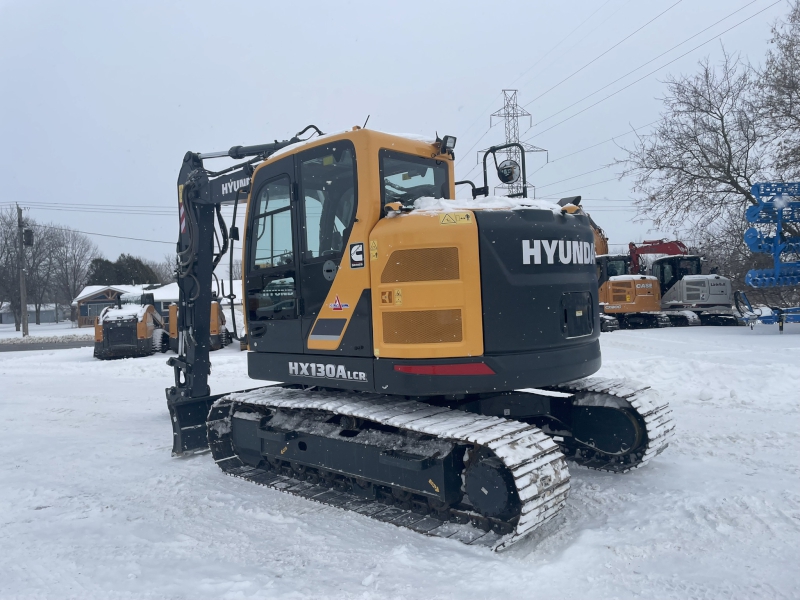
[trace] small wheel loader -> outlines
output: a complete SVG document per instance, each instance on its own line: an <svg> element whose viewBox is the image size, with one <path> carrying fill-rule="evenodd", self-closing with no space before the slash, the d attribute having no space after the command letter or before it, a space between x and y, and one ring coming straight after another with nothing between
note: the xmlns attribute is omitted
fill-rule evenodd
<svg viewBox="0 0 800 600"><path fill-rule="evenodd" d="M119 297L117 307L106 307L97 319L95 326L94 358L107 359L149 356L166 348L167 338L162 317L154 308L153 293L124 294Z"/></svg>

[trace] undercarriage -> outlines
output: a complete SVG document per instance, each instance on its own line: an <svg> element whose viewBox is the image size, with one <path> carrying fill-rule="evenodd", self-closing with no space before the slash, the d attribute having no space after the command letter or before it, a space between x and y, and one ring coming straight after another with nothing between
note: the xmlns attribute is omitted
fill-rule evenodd
<svg viewBox="0 0 800 600"><path fill-rule="evenodd" d="M565 459L586 467L620 473L642 466L667 447L673 428L668 405L650 388L635 388L624 382L590 377L557 387L459 399L428 399L424 402L404 397L328 389L274 386L220 397L213 402L206 425L208 440L214 458L224 473L427 534L500 549L510 546L555 516L564 506L569 488L569 473Z"/></svg>

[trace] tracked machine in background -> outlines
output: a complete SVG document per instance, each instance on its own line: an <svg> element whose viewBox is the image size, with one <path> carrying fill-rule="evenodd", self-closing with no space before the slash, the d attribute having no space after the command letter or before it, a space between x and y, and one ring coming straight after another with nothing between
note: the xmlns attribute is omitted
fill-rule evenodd
<svg viewBox="0 0 800 600"><path fill-rule="evenodd" d="M620 328L629 329L667 327L672 326L669 318L661 312L660 291L657 280L653 277L632 273L630 255L610 255L607 237L604 232L580 206L581 196L562 198L558 203L566 211L572 214L586 214L593 231L596 251L596 262L602 327L602 331L612 331Z"/></svg>
<svg viewBox="0 0 800 600"><path fill-rule="evenodd" d="M166 391L176 456L210 447L213 458L224 473L420 532L500 549L522 539L562 510L569 488L568 462L620 473L642 466L666 447L673 428L667 403L649 388L590 376L600 367L598 294L593 235L588 219L524 197L506 201L502 210L479 197L488 195L487 161L491 156L504 183L521 176L525 190L525 165L497 164L496 153L509 146L491 147L484 157L484 180L470 201L454 201L453 136L428 142L361 129L327 136L311 125L290 140L208 154L186 153L177 184L180 208L178 328L183 340L179 356L170 359L176 384ZM251 391L212 395L208 384L211 271L240 233L221 220L220 205L246 199L247 219L243 237L244 301L249 348L248 369L251 378L283 382ZM244 161L215 173L205 166L207 159L225 156ZM223 247L215 253L211 243L216 217ZM308 130L320 135L301 141Z"/></svg>
<svg viewBox="0 0 800 600"><path fill-rule="evenodd" d="M226 320L221 306L218 300L212 300L210 314L209 340L211 352L224 348L232 342L232 336L226 325ZM179 354L180 337L178 327L178 304L171 304L169 307L168 332L168 343L160 349L163 353L168 349Z"/></svg>
<svg viewBox="0 0 800 600"><path fill-rule="evenodd" d="M164 351L168 343L168 338L161 315L155 310L153 293L124 294L119 298L117 307L106 307L101 313L95 325L94 357L100 359L108 359L149 356L159 351Z"/></svg>
<svg viewBox="0 0 800 600"><path fill-rule="evenodd" d="M730 279L717 274L702 274L702 257L690 254L686 245L679 241L654 240L629 244L632 273L646 273L646 268L643 257L647 255L660 254L669 255L655 260L650 267L650 273L658 280L661 291L661 309L675 326L706 325L736 325L743 324L737 314L733 311L733 297Z"/></svg>

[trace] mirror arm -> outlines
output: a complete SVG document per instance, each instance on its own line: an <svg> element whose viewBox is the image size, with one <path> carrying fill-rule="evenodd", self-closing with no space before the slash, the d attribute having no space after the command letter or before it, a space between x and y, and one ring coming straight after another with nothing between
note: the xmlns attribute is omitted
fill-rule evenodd
<svg viewBox="0 0 800 600"><path fill-rule="evenodd" d="M519 149L521 154L521 165L520 165L523 185L521 194L510 195L509 197L520 197L527 198L527 183L525 157L525 148L519 143L510 143L488 148L484 154L483 163L484 187L473 189L473 199L479 195L488 196L488 176L486 164L488 154L491 153L497 170L497 165L496 152L508 148L515 147Z"/></svg>

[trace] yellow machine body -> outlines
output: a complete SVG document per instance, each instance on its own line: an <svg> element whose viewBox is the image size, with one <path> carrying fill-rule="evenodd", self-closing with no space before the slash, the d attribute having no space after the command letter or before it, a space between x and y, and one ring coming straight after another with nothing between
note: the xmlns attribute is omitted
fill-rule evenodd
<svg viewBox="0 0 800 600"><path fill-rule="evenodd" d="M225 328L226 320L221 305L216 301L211 301L211 307L210 326L211 350L217 350L230 343L230 339ZM169 305L169 348L175 352L178 351L178 305L174 303Z"/></svg>
<svg viewBox="0 0 800 600"><path fill-rule="evenodd" d="M638 277L630 276L630 278L613 278L603 283L599 289L599 300L604 309L605 313L610 314L648 312L660 311L660 292L657 279L649 277Z"/></svg>

